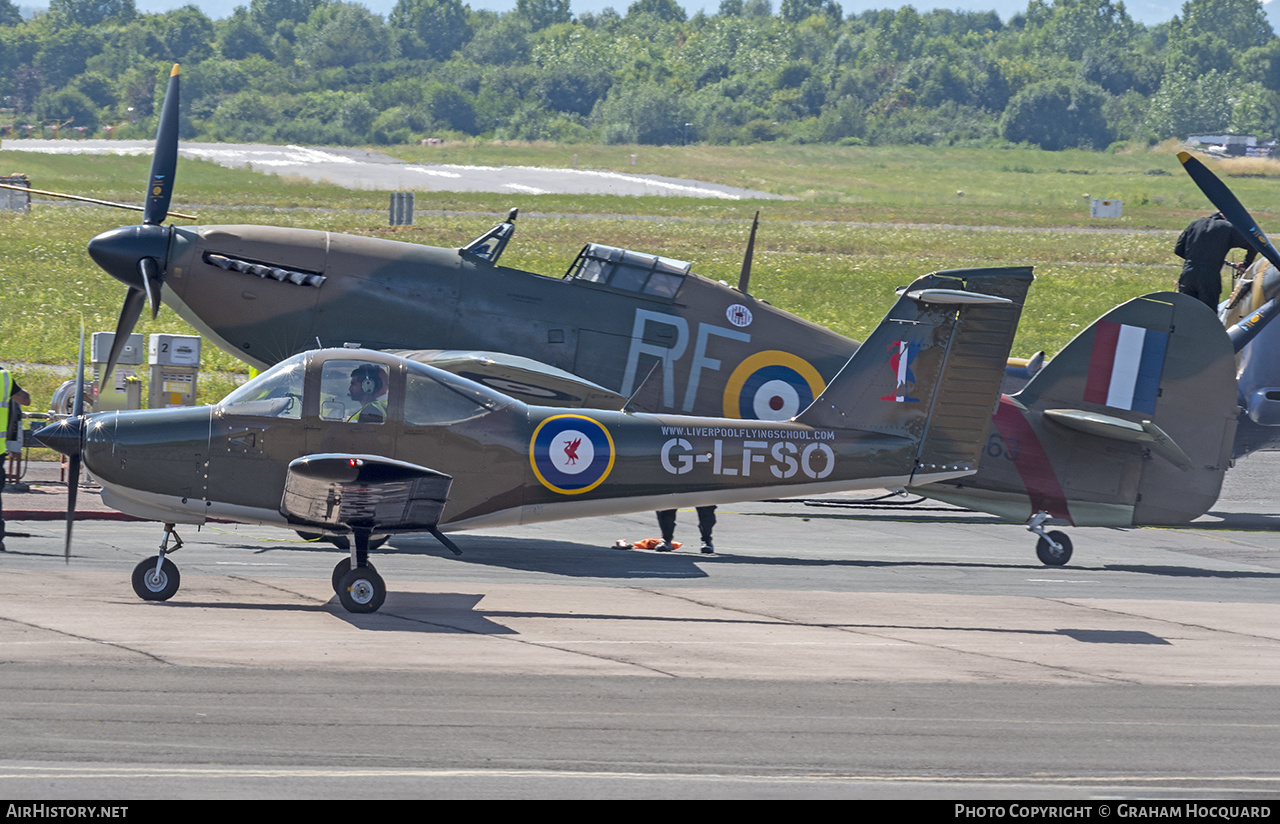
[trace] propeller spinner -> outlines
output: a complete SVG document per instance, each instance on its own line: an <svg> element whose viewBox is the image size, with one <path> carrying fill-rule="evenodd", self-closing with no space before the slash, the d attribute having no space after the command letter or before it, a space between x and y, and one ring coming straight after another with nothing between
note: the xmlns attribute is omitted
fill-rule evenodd
<svg viewBox="0 0 1280 824"><path fill-rule="evenodd" d="M167 265L171 228L161 225L168 217L178 153L179 67L176 63L171 72L160 117L143 210L143 224L111 230L92 239L88 246L89 255L102 269L128 286L115 331L115 335L102 381L107 381L141 313L144 301L150 305L152 318L156 318L161 302L161 290Z"/></svg>

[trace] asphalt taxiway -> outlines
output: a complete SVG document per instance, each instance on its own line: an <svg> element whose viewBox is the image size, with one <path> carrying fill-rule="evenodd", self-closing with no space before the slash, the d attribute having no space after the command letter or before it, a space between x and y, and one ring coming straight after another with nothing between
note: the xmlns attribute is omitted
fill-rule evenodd
<svg viewBox="0 0 1280 824"><path fill-rule="evenodd" d="M457 534L458 558L427 536L398 537L373 558L390 591L377 615L348 615L330 590L330 570L345 554L278 530L225 524L180 530L182 589L166 604L139 602L128 583L132 568L160 542L158 524L87 519L75 525L72 558L63 562L63 525L57 520L10 520L7 552L0 556L0 791L10 797L127 799L214 797L490 797L1275 798L1280 789L1275 711L1280 704L1280 511L1275 481L1280 456L1263 454L1232 469L1218 507L1192 526L1174 529L1071 529L1077 553L1066 568L1041 567L1026 529L937 504L816 507L790 501L721 507L714 556L611 549L615 540L654 537L653 513ZM64 491L53 485L4 498L8 512L60 505ZM682 513L677 539L697 536L693 512ZM102 509L82 490L87 513Z"/></svg>

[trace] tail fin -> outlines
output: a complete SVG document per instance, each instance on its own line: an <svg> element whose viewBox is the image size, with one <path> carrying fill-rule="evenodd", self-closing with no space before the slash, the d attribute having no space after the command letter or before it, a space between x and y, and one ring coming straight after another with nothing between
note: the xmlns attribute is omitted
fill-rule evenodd
<svg viewBox="0 0 1280 824"><path fill-rule="evenodd" d="M1065 446L1056 469L1067 497L1082 502L1103 495L1096 503L1132 504L1134 524L1182 523L1203 514L1215 502L1230 458L1236 422L1237 393L1232 343L1214 313L1197 300L1176 293L1152 293L1116 307L1074 338L1011 400L1063 428ZM1139 461L1140 477L1127 475L1121 455L1140 449L1150 459Z"/></svg>
<svg viewBox="0 0 1280 824"><path fill-rule="evenodd" d="M976 467L999 396L1000 385L1026 293L1033 278L1029 267L949 270L927 275L900 292L900 299L822 394L795 421L826 428L850 428L912 438L918 442L917 467L919 471Z"/></svg>

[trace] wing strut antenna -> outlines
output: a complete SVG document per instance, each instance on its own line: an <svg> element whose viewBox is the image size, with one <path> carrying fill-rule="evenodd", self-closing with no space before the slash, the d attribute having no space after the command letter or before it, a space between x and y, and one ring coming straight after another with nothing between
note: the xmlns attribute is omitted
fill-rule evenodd
<svg viewBox="0 0 1280 824"><path fill-rule="evenodd" d="M748 288L753 258L754 248L759 219L759 211L757 211L754 217L739 279L737 289L744 294L748 294Z"/></svg>
<svg viewBox="0 0 1280 824"><path fill-rule="evenodd" d="M646 374L645 378L641 380L639 384L621 408L622 412L628 414L634 412L630 408L632 403L646 384L661 361L655 361L648 372Z"/></svg>

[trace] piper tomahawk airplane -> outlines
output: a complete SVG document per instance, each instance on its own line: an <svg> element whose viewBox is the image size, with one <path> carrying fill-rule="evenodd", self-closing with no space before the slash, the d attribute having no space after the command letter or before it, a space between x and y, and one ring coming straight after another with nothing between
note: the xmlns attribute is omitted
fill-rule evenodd
<svg viewBox="0 0 1280 824"><path fill-rule="evenodd" d="M353 612L373 612L385 598L385 584L367 560L373 536L428 531L457 552L441 531L750 500L762 497L924 483L971 474L981 452L1027 288L1033 279L1029 268L951 270L922 277L905 289L891 311L823 392L788 423L531 406L469 380L398 355L355 348L315 350L288 358L238 389L214 407L78 414L36 432L37 440L85 464L102 486L104 503L167 524L159 555L140 563L132 576L136 593L146 600L167 600L179 589L179 572L165 554L174 526L217 518L353 537L351 555L333 570L334 588L344 607Z"/></svg>

